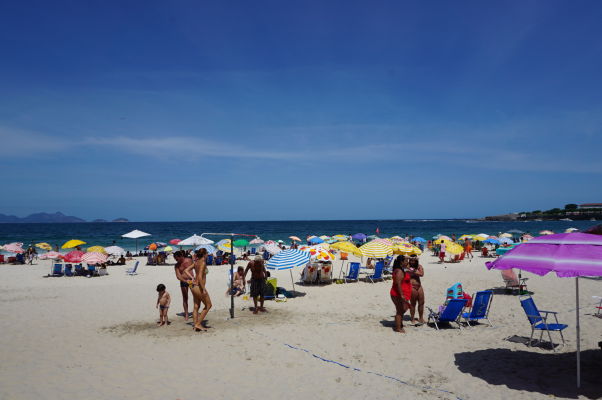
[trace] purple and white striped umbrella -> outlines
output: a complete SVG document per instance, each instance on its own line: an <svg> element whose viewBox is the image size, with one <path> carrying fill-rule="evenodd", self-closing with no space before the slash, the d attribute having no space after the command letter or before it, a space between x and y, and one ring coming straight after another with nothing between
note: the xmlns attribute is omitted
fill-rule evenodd
<svg viewBox="0 0 602 400"><path fill-rule="evenodd" d="M494 261L486 263L488 269L503 269L516 268L542 276L550 272L555 272L558 277L602 276L602 236L577 232L575 233L564 233L537 237L514 248L501 257Z"/></svg>

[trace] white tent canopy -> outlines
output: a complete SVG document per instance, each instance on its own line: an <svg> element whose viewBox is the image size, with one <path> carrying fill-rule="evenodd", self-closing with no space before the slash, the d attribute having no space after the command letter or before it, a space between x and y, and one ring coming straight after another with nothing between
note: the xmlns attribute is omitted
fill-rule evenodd
<svg viewBox="0 0 602 400"><path fill-rule="evenodd" d="M127 233L121 236L124 238L126 238L137 239L142 237L151 236L151 234L143 232L139 230L134 230L132 231Z"/></svg>
<svg viewBox="0 0 602 400"><path fill-rule="evenodd" d="M192 246L209 245L214 243L215 242L211 240L201 236L195 234L181 241L176 245L181 246Z"/></svg>

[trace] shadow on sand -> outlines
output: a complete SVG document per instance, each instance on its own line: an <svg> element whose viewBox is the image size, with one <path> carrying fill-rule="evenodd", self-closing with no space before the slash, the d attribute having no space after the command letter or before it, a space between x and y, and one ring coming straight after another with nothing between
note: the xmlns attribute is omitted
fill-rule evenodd
<svg viewBox="0 0 602 400"><path fill-rule="evenodd" d="M534 351L515 351L497 348L455 354L455 363L460 371L481 379L492 385L503 385L514 390L533 392L559 397L576 398L580 395L593 399L602 397L602 350L586 350L581 352L581 388L578 392L576 385L576 352L560 353L541 353Z"/></svg>

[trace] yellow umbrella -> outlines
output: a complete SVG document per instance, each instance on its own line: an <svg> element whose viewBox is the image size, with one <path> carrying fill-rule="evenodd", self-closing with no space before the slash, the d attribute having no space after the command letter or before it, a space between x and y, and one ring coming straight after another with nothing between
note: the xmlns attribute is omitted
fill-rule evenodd
<svg viewBox="0 0 602 400"><path fill-rule="evenodd" d="M330 239L332 238L326 235L322 235L321 237L320 235L320 239L324 240L325 241Z"/></svg>
<svg viewBox="0 0 602 400"><path fill-rule="evenodd" d="M393 251L392 246L387 244L382 241L373 240L373 241L367 243L363 245L359 248L363 256L377 258L383 258L392 255Z"/></svg>
<svg viewBox="0 0 602 400"><path fill-rule="evenodd" d="M478 241L483 241L487 239L488 237L489 236L481 235L475 235L474 237L473 235L473 240Z"/></svg>
<svg viewBox="0 0 602 400"><path fill-rule="evenodd" d="M451 242L447 242L446 245L446 253L448 253L456 255L460 254L464 252L464 248L460 245L456 243Z"/></svg>
<svg viewBox="0 0 602 400"><path fill-rule="evenodd" d="M446 244L450 243L454 243L447 239L438 239L433 242L435 244L447 243Z"/></svg>
<svg viewBox="0 0 602 400"><path fill-rule="evenodd" d="M49 244L45 242L43 242L35 244L35 246L43 250L47 250L48 251L52 250L52 246Z"/></svg>
<svg viewBox="0 0 602 400"><path fill-rule="evenodd" d="M417 247L408 243L400 243L393 246L393 253L398 254L411 255L415 254L416 255L421 255L422 251Z"/></svg>
<svg viewBox="0 0 602 400"><path fill-rule="evenodd" d="M473 239L476 236L474 235L469 234L465 234L460 237L459 236L459 240Z"/></svg>
<svg viewBox="0 0 602 400"><path fill-rule="evenodd" d="M219 241L217 244L218 249L225 252L231 252L231 240L229 239L226 239Z"/></svg>
<svg viewBox="0 0 602 400"><path fill-rule="evenodd" d="M80 240L74 239L72 239L63 244L62 247L64 249L74 248L81 245L86 244L86 242Z"/></svg>
<svg viewBox="0 0 602 400"><path fill-rule="evenodd" d="M500 238L512 238L512 234L508 233L504 233L500 235Z"/></svg>
<svg viewBox="0 0 602 400"><path fill-rule="evenodd" d="M165 252L169 252L173 251L173 248L171 246L167 246L161 250Z"/></svg>
<svg viewBox="0 0 602 400"><path fill-rule="evenodd" d="M331 248L340 250L340 251L353 254L357 256L361 256L362 254L359 248L357 247L352 243L348 241L342 241L333 244L330 246Z"/></svg>
<svg viewBox="0 0 602 400"><path fill-rule="evenodd" d="M92 246L87 249L87 252L96 252L104 254L106 254L106 251L104 247L100 246Z"/></svg>
<svg viewBox="0 0 602 400"><path fill-rule="evenodd" d="M350 236L339 234L332 236L332 239L335 239L337 241L348 241L349 237Z"/></svg>

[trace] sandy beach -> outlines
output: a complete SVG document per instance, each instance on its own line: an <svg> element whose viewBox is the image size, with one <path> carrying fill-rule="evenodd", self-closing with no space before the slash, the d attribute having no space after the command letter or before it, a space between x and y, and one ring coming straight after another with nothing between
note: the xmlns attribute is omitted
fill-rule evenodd
<svg viewBox="0 0 602 400"><path fill-rule="evenodd" d="M406 335L392 332L394 308L389 296L390 280L373 284L364 282L318 286L295 286L302 295L284 302L266 301L267 313L254 315L248 310L253 301L235 300L235 319L229 319L229 297L225 296L228 266L210 266L207 286L215 306L208 315L209 333L196 333L183 321L180 289L171 266L147 266L141 257L137 276L127 276L125 270L134 266L109 266L109 275L100 277L44 278L49 270L49 261L39 261L33 266L0 266L0 330L0 399L187 399L210 398L223 399L390 398L528 399L561 398L597 398L602 396L602 353L597 346L602 330L602 319L594 317L594 295L602 295L601 280L580 279L583 389L578 397L575 388L575 296L574 279L529 275L529 289L540 309L559 311L558 320L569 325L565 332L566 346L555 353L545 348L525 346L531 330L516 295L495 294L490 315L494 328L484 324L461 330L454 328L438 330L430 326L411 327L406 319ZM423 280L427 306L435 308L443 302L446 288L460 281L468 293L503 286L499 271L488 271L483 264L488 260L477 256L471 261L440 265L429 253L420 257L426 273ZM172 296L171 326L157 327L156 284L164 283ZM289 271L277 271L278 286L292 289ZM292 270L296 281L302 270ZM335 262L335 276L340 268L340 261Z"/></svg>

